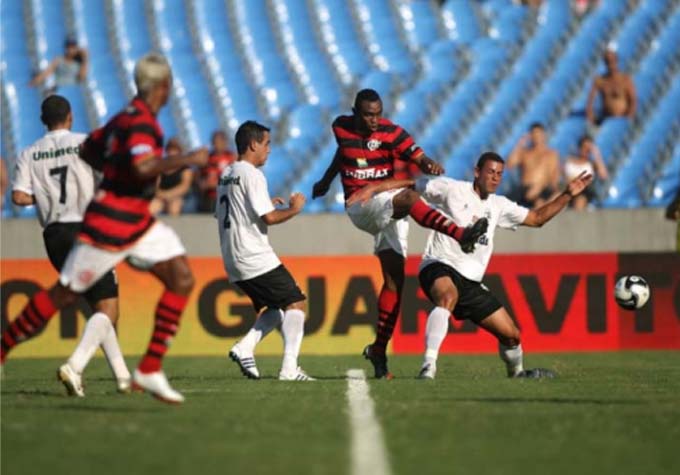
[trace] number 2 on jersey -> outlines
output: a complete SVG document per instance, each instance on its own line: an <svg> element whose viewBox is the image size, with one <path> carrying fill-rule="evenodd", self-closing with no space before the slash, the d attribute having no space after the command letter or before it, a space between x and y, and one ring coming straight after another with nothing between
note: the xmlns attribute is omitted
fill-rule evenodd
<svg viewBox="0 0 680 475"><path fill-rule="evenodd" d="M58 178L60 186L60 190L59 203L63 205L66 201L66 180L68 168L65 164L64 166L56 167L49 170L49 174L52 176L58 175Z"/></svg>
<svg viewBox="0 0 680 475"><path fill-rule="evenodd" d="M230 229L231 225L231 223L229 217L229 199L227 195L223 194L220 198L220 204L224 204L225 206L225 213L223 221L223 228L226 229Z"/></svg>

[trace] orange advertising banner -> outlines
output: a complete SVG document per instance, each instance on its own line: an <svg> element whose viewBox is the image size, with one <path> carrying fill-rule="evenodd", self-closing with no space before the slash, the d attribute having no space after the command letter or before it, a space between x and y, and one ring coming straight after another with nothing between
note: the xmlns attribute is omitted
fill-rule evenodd
<svg viewBox="0 0 680 475"><path fill-rule="evenodd" d="M595 254L501 255L493 257L484 282L506 307L521 327L524 347L530 351L590 351L632 349L680 349L680 254L632 254L600 253ZM282 259L308 298L306 329L302 352L316 354L358 354L365 345L373 340L378 296L382 279L377 259L372 256L336 256L332 257L292 257ZM196 285L182 318L180 329L169 353L176 355L226 355L232 344L250 328L256 317L248 298L236 287L229 285L220 258L189 258L196 280ZM154 309L162 289L152 276L121 264L117 269L120 286L120 316L118 331L123 350L127 355L143 353L151 335ZM58 276L47 260L1 260L0 265L2 327L18 315L30 296L39 289L53 284ZM392 353L419 353L423 351L425 321L431 306L418 286L417 274L420 258L410 257L407 262L402 314L392 342ZM53 318L41 334L13 350L12 357L33 356L65 356L71 353L83 329L87 305L81 302L77 307L64 310ZM496 352L494 339L470 323L452 319L449 333L441 352ZM613 285L620 274L642 274L650 283L652 296L648 304L637 312L621 310L613 300ZM282 347L281 335L273 333L258 346L258 354L280 354Z"/></svg>

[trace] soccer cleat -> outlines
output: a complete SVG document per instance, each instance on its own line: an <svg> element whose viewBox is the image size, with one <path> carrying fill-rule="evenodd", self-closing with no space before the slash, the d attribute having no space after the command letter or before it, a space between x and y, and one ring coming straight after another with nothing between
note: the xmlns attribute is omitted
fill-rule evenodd
<svg viewBox="0 0 680 475"><path fill-rule="evenodd" d="M286 374L287 373L281 372L279 374L279 380L286 381L316 381L316 379L308 375L302 368L298 367L294 372Z"/></svg>
<svg viewBox="0 0 680 475"><path fill-rule="evenodd" d="M121 378L117 380L117 389L118 393L124 394L128 394L132 392L131 378Z"/></svg>
<svg viewBox="0 0 680 475"><path fill-rule="evenodd" d="M181 404L184 400L182 394L172 388L169 383L163 371L159 371L150 373L142 373L137 369L134 371L132 389L140 389L150 393L155 398L163 402L171 404Z"/></svg>
<svg viewBox="0 0 680 475"><path fill-rule="evenodd" d="M58 368L57 375L58 380L62 382L66 389L69 396L83 397L85 396L84 389L82 385L81 375L72 369L70 365L67 363Z"/></svg>
<svg viewBox="0 0 680 475"><path fill-rule="evenodd" d="M234 345L229 353L229 358L238 365L243 375L250 379L260 380L260 374L258 368L257 368L255 359L253 355L247 356L243 355L238 345Z"/></svg>
<svg viewBox="0 0 680 475"><path fill-rule="evenodd" d="M523 370L516 374L510 377L515 378L538 379L544 378L549 379L555 378L556 374L551 370L543 368L536 368L532 369Z"/></svg>
<svg viewBox="0 0 680 475"><path fill-rule="evenodd" d="M377 354L372 351L372 345L367 345L362 352L363 356L371 362L374 368L375 378L380 379L384 378L388 380L393 379L393 375L389 371L387 365L387 358L385 354Z"/></svg>
<svg viewBox="0 0 680 475"><path fill-rule="evenodd" d="M425 379L434 380L436 373L436 366L433 364L427 363L422 366L420 371L416 379Z"/></svg>
<svg viewBox="0 0 680 475"><path fill-rule="evenodd" d="M465 228L459 243L464 253L472 253L479 238L487 232L488 226L488 218L480 218L472 225Z"/></svg>

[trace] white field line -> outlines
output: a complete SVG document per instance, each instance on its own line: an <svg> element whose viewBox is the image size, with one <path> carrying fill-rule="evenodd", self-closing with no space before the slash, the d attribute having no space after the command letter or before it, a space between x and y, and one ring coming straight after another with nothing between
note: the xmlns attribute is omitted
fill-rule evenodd
<svg viewBox="0 0 680 475"><path fill-rule="evenodd" d="M369 389L364 371L360 369L349 369L347 373L348 388L346 393L349 405L349 412L351 431L351 475L389 475L391 471L381 427L376 417L374 402L369 393Z"/></svg>

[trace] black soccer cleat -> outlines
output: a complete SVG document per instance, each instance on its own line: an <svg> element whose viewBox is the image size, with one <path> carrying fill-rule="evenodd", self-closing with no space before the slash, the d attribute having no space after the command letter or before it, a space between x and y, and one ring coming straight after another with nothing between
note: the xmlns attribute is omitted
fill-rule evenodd
<svg viewBox="0 0 680 475"><path fill-rule="evenodd" d="M487 232L489 223L487 218L480 218L472 225L465 228L459 243L464 253L472 253L479 238Z"/></svg>
<svg viewBox="0 0 680 475"><path fill-rule="evenodd" d="M536 368L524 370L517 374L511 377L515 378L538 379L552 379L556 377L556 373L551 370L543 368Z"/></svg>
<svg viewBox="0 0 680 475"><path fill-rule="evenodd" d="M365 358L371 362L374 368L375 378L380 379L385 378L383 379L389 380L393 379L393 375L389 371L387 365L387 358L385 354L376 354L372 352L372 345L368 344L363 350L362 354Z"/></svg>

